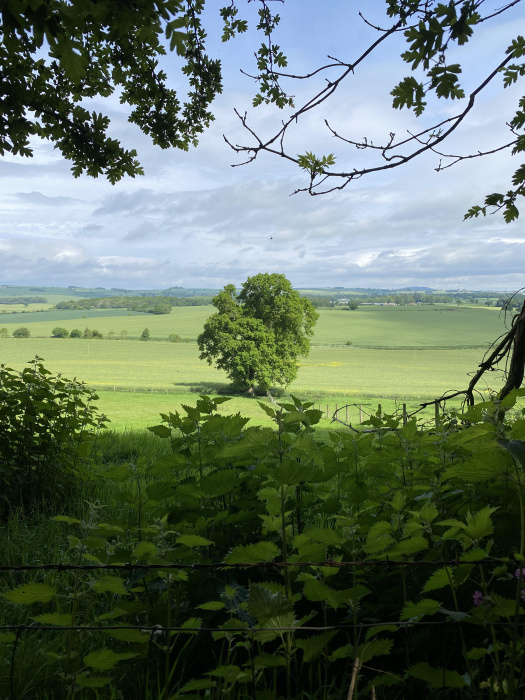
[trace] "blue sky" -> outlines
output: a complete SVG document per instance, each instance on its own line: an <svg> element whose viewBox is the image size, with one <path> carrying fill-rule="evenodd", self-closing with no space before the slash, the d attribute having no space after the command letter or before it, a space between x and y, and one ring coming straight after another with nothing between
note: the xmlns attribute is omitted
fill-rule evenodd
<svg viewBox="0 0 525 700"><path fill-rule="evenodd" d="M233 110L246 111L257 133L270 134L288 112L265 107L250 109L255 85L239 71L255 72L253 53L260 40L252 33L224 45L219 41L219 20L209 16L209 51L224 63L224 92L213 105L216 119L195 150L188 152L158 150L130 123L116 96L92 106L110 115L112 134L137 151L147 175L112 185L101 179L73 178L68 165L48 142L36 142L33 160L7 156L0 161L0 282L6 284L47 284L160 288L174 285L214 287L241 282L257 272L282 272L297 286L400 287L423 284L431 287L514 290L524 285L525 253L524 218L507 226L499 215L463 222L463 213L490 192L508 190L511 174L518 164L508 151L486 158L464 162L437 174L438 157L430 154L404 167L358 180L342 191L321 197L290 193L307 183L304 174L294 165L263 153L251 166L230 167L240 161L223 140L223 133L234 143L250 143ZM391 109L390 89L409 71L399 57L402 36L373 56L322 109L303 118L289 136L289 152L336 153L338 168L350 168L363 163L368 154L336 142L324 125L325 117L342 135L382 142L391 130L401 135L456 113L457 103L440 102L430 105L423 118ZM289 58L289 72L301 73L325 63L327 54L353 61L376 36L358 17L358 10L375 10L372 20L381 21L382 2L288 0L278 8L282 18L276 39ZM505 123L514 113L521 86L503 91L498 79L445 150L462 153L496 146L510 139ZM496 66L524 19L523 7L518 5L493 24L487 23L468 47L455 53L464 66L465 92L477 85L485 67ZM312 85L297 82L289 87L298 105L325 80L322 75ZM177 56L168 56L164 67L174 85L183 88ZM257 3L239 3L242 13L253 23ZM487 9L500 6L488 0Z"/></svg>

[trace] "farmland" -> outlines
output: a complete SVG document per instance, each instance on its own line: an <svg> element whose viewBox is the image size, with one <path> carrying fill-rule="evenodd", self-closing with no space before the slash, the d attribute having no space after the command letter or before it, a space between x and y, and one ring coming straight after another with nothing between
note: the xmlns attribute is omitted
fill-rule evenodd
<svg viewBox="0 0 525 700"><path fill-rule="evenodd" d="M197 393L228 393L229 385L226 375L200 360L196 342L167 343L168 334L175 333L193 342L214 307L177 307L167 316L112 310L70 311L49 311L41 313L5 314L0 323L11 332L21 325L29 327L32 337L28 339L0 339L0 361L19 369L36 354L51 371L81 379L100 392L100 409L110 417L117 428L143 427L156 421L160 411L171 410L183 403L193 403ZM504 331L504 319L497 309L437 305L396 307L362 307L353 312L341 309L321 309L309 357L301 359L298 376L289 391L335 410L335 404L367 402L371 399L381 399L385 410L393 410L395 399L408 402L411 410L418 405L418 399L435 397L447 390L465 387L468 373L476 368L490 342ZM112 330L115 340L51 339L51 330L58 325L68 328L95 328L107 336ZM264 422L265 416L252 400L237 396L227 410L246 412L256 421ZM146 343L136 340L147 325L152 338ZM491 374L492 388L498 388L497 376ZM128 340L120 339L121 330L127 330Z"/></svg>

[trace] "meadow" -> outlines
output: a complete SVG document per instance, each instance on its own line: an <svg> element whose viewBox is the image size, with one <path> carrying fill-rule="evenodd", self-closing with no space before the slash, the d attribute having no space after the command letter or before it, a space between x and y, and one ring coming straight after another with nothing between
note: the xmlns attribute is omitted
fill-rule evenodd
<svg viewBox="0 0 525 700"><path fill-rule="evenodd" d="M20 370L35 354L42 357L50 370L81 379L100 393L100 409L111 418L116 429L143 428L157 420L159 412L194 403L198 394L231 393L231 387L225 374L199 359L199 352L195 340L213 307L175 307L170 315L155 315L115 310L71 311L51 311L35 314L10 314L2 317L2 324L11 331L22 325L29 327L32 337L28 339L0 338L0 357L2 362ZM355 311L340 309L321 309L309 357L300 359L298 376L287 391L315 402L331 415L337 404L382 403L383 410L394 411L397 403L408 402L408 411L415 410L421 401L441 395L444 391L465 388L469 373L475 370L490 342L505 330L504 318L497 309L440 305L415 307L362 307ZM113 330L114 340L54 339L49 337L57 324L68 329L94 327L105 335ZM267 417L253 400L238 396L228 406L264 424ZM171 343L166 340L172 332L191 342ZM146 342L136 340L146 326L152 338ZM498 389L499 376L491 374L491 388ZM128 339L120 339L121 330L127 330Z"/></svg>

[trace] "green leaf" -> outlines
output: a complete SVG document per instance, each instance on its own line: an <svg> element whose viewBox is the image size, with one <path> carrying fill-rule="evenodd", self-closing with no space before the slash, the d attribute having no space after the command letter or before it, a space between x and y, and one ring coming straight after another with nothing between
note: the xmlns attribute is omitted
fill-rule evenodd
<svg viewBox="0 0 525 700"><path fill-rule="evenodd" d="M277 545L271 542L261 542L244 546L241 545L234 547L225 559L225 563L234 564L240 564L245 563L249 564L272 561L281 554L280 550Z"/></svg>
<svg viewBox="0 0 525 700"><path fill-rule="evenodd" d="M393 639L374 639L373 641L365 643L358 648L357 654L362 664L366 663L376 656L387 655L390 653L393 643Z"/></svg>
<svg viewBox="0 0 525 700"><path fill-rule="evenodd" d="M96 670L111 670L121 661L132 659L139 655L135 653L116 653L107 648L102 648L83 657L83 661L85 665Z"/></svg>
<svg viewBox="0 0 525 700"><path fill-rule="evenodd" d="M311 539L315 542L326 545L339 545L344 543L345 539L341 533L333 529L314 527L310 527L303 532L302 534Z"/></svg>
<svg viewBox="0 0 525 700"><path fill-rule="evenodd" d="M122 579L118 577L114 576L102 576L94 585L94 590L98 593L110 592L111 593L121 595L128 595L128 592L125 587Z"/></svg>
<svg viewBox="0 0 525 700"><path fill-rule="evenodd" d="M295 639L295 646L303 650L303 661L307 663L318 657L326 648L331 639L337 634L336 630L331 631L318 635L312 636L306 639Z"/></svg>
<svg viewBox="0 0 525 700"><path fill-rule="evenodd" d="M423 599L421 602L415 603L410 602L405 605L400 616L400 620L409 620L418 619L426 615L434 615L439 611L440 605L438 601L431 599Z"/></svg>
<svg viewBox="0 0 525 700"><path fill-rule="evenodd" d="M259 621L282 614L293 611L292 601L284 596L280 591L274 592L263 586L258 584L250 584L248 603L248 613Z"/></svg>
<svg viewBox="0 0 525 700"><path fill-rule="evenodd" d="M0 632L0 644L5 644L14 642L16 640L16 636L14 633L10 632Z"/></svg>
<svg viewBox="0 0 525 700"><path fill-rule="evenodd" d="M497 508L491 508L490 506L486 506L485 508L473 514L468 513L466 519L467 524L464 529L465 534L477 541L493 533L494 531L494 527L490 516L499 509Z"/></svg>
<svg viewBox="0 0 525 700"><path fill-rule="evenodd" d="M444 669L431 667L427 662L420 662L407 669L408 675L427 682L430 688L463 688L465 684L463 677L456 671L451 671Z"/></svg>
<svg viewBox="0 0 525 700"><path fill-rule="evenodd" d="M195 679L197 680L192 680L186 683L182 688L177 691L177 695L180 693L185 693L197 690L204 690L212 688L215 688L217 684L216 681L209 679Z"/></svg>
<svg viewBox="0 0 525 700"><path fill-rule="evenodd" d="M399 555L406 555L413 554L420 551L428 549L428 541L421 535L415 535L407 539L402 540L394 545L388 551L389 556L395 557Z"/></svg>
<svg viewBox="0 0 525 700"><path fill-rule="evenodd" d="M422 589L425 593L434 590L438 590L447 586L454 582L452 570L448 567L443 567L433 572L433 573L427 581Z"/></svg>
<svg viewBox="0 0 525 700"><path fill-rule="evenodd" d="M316 473L316 469L309 465L298 462L287 461L279 466L272 474L273 480L280 485L289 486L298 485L305 482L311 482Z"/></svg>
<svg viewBox="0 0 525 700"><path fill-rule="evenodd" d="M198 609L206 610L215 611L224 609L225 605L223 602L219 601L209 601L211 602L204 603L196 607L200 608Z"/></svg>
<svg viewBox="0 0 525 700"><path fill-rule="evenodd" d="M284 656L267 654L260 654L255 657L254 662L255 668L265 668L286 667L286 660Z"/></svg>
<svg viewBox="0 0 525 700"><path fill-rule="evenodd" d="M155 556L158 552L157 547L152 543L143 541L138 544L134 549L131 554L131 558L138 560L148 559L152 556Z"/></svg>
<svg viewBox="0 0 525 700"><path fill-rule="evenodd" d="M195 547L208 546L213 544L213 542L201 536L194 534L185 534L176 538L176 543L190 547Z"/></svg>
<svg viewBox="0 0 525 700"><path fill-rule="evenodd" d="M344 592L332 589L324 583L316 579L310 579L305 582L303 594L307 600L314 602L325 602L331 607L336 609L342 606L348 599Z"/></svg>
<svg viewBox="0 0 525 700"><path fill-rule="evenodd" d="M81 520L64 515L58 515L50 518L52 520L60 522L64 522L68 524L80 524Z"/></svg>
<svg viewBox="0 0 525 700"><path fill-rule="evenodd" d="M41 624L46 625L52 625L66 627L73 625L73 620L72 615L68 614L52 613L48 613L33 617L32 619Z"/></svg>
<svg viewBox="0 0 525 700"><path fill-rule="evenodd" d="M9 592L2 594L2 597L11 602L16 604L29 605L35 603L41 603L48 602L56 595L56 590L48 585L39 583L26 583Z"/></svg>
<svg viewBox="0 0 525 700"><path fill-rule="evenodd" d="M150 427L146 429L161 438L167 438L171 437L171 429L163 425L159 425Z"/></svg>

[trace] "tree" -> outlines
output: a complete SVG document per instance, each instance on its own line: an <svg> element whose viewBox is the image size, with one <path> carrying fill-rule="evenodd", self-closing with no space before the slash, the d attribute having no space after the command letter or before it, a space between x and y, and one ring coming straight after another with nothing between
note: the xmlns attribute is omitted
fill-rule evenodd
<svg viewBox="0 0 525 700"><path fill-rule="evenodd" d="M230 379L250 394L254 394L256 385L266 392L272 384L287 386L297 375L297 358L309 354L310 340L318 314L311 303L294 290L284 275L264 273L248 278L239 294L233 284L228 285L211 301L218 311L207 319L202 332L197 339L202 359L226 371Z"/></svg>
<svg viewBox="0 0 525 700"><path fill-rule="evenodd" d="M84 329L83 336L85 339L89 339L93 337L93 333L92 330L87 327Z"/></svg>
<svg viewBox="0 0 525 700"><path fill-rule="evenodd" d="M83 332L79 329L73 329L70 333L70 337L73 338L82 338L83 336Z"/></svg>
<svg viewBox="0 0 525 700"><path fill-rule="evenodd" d="M13 337L18 338L29 338L30 336L30 332L28 328L26 327L21 327L13 331Z"/></svg>
<svg viewBox="0 0 525 700"><path fill-rule="evenodd" d="M150 335L149 329L146 327L142 332L140 338L140 340L146 341L149 339Z"/></svg>
<svg viewBox="0 0 525 700"><path fill-rule="evenodd" d="M121 330L120 335L121 335L121 339L123 339L127 338L128 334L128 331L126 330Z"/></svg>
<svg viewBox="0 0 525 700"><path fill-rule="evenodd" d="M65 328L61 327L55 327L52 331L51 335L55 338L68 338L70 335L69 331Z"/></svg>
<svg viewBox="0 0 525 700"><path fill-rule="evenodd" d="M173 333L168 336L169 341L173 343L178 343L182 342L182 337L178 334Z"/></svg>
<svg viewBox="0 0 525 700"><path fill-rule="evenodd" d="M103 334L99 331L95 329L94 328L91 332L91 336L92 338L101 339L103 338Z"/></svg>
<svg viewBox="0 0 525 700"><path fill-rule="evenodd" d="M8 337L9 333L7 328L6 327L2 327L1 329L0 327L0 336L1 338L5 338Z"/></svg>
<svg viewBox="0 0 525 700"><path fill-rule="evenodd" d="M351 310L357 310L359 306L359 304L358 302L354 300L350 300L348 303L348 308Z"/></svg>

